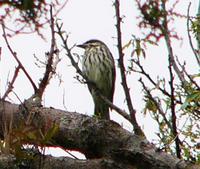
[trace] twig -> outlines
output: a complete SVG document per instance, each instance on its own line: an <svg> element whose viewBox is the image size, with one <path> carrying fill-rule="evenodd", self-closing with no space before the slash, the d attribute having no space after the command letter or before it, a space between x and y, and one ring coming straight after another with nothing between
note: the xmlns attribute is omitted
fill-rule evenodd
<svg viewBox="0 0 200 169"><path fill-rule="evenodd" d="M200 60L199 55L198 55L196 50L195 49L193 45L192 40L190 33L189 20L189 16L191 4L191 1L188 6L187 13L187 33L189 41L190 46L194 54L198 64L200 67Z"/></svg>
<svg viewBox="0 0 200 169"><path fill-rule="evenodd" d="M196 90L200 90L200 87L195 80L192 80L194 79L190 76L192 75L188 75L190 74L186 71L185 67L185 63L182 65L179 60L178 57L176 58L177 62L182 69L182 73L183 71L193 85L198 89Z"/></svg>
<svg viewBox="0 0 200 169"><path fill-rule="evenodd" d="M56 42L55 38L54 21L52 9L52 6L50 6L50 19L51 35L52 39L51 40L51 44L49 53L47 53L48 58L45 71L43 78L40 83L39 86L39 87L36 93L39 97L40 98L41 98L43 94L45 89L49 82L52 76L55 72L55 68L53 66L54 62L53 64L54 55L57 51L56 49L55 51Z"/></svg>
<svg viewBox="0 0 200 169"><path fill-rule="evenodd" d="M167 15L166 15L162 18L164 18L161 28L162 33L164 36L164 37L168 51L170 60L173 68L176 73L177 74L179 79L184 86L186 82L184 75L179 69L179 68L176 63L175 60L172 47L171 44L171 40L169 35L170 35L168 27L168 22ZM164 11L166 11L165 5L166 1L162 1L162 6Z"/></svg>
<svg viewBox="0 0 200 169"><path fill-rule="evenodd" d="M123 117L130 122L131 122L131 119L127 112L121 109L115 105L108 99L100 93L98 93L101 98L106 102L106 105L107 103L110 107L111 108L117 112Z"/></svg>
<svg viewBox="0 0 200 169"><path fill-rule="evenodd" d="M69 48L67 43L68 37L68 35L66 35L65 39L63 34L66 33L62 31L62 28L63 24L60 24L60 26L57 22L56 24L57 30L57 34L59 35L61 39L63 44L63 48L65 49L67 53L66 54L69 58L73 67L74 67L79 75L88 82L90 81L87 79L87 78L82 72L78 65L78 64L74 59L72 53L71 55L71 50L75 45L71 48Z"/></svg>
<svg viewBox="0 0 200 169"><path fill-rule="evenodd" d="M196 40L197 40L198 50L198 57L196 57L197 61L200 67L200 34L198 29ZM198 20L200 16L200 1L199 3L197 16Z"/></svg>
<svg viewBox="0 0 200 169"><path fill-rule="evenodd" d="M138 60L132 60L140 69L140 73L138 70L139 73L143 75L155 86L165 95L169 97L170 97L170 93L169 93L164 89L163 89L159 86L157 84L151 77L148 73L147 74L143 67L140 63L140 61Z"/></svg>
<svg viewBox="0 0 200 169"><path fill-rule="evenodd" d="M13 88L14 83L18 75L20 68L19 64L18 66L15 70L14 76L13 77L11 81L8 86L8 88L2 98L2 100L6 100L5 99L12 90Z"/></svg>
<svg viewBox="0 0 200 169"><path fill-rule="evenodd" d="M26 76L29 80L35 92L37 91L37 88L35 84L30 76L24 67L21 62L18 58L16 52L13 51L8 41L5 30L5 26L3 22L2 24L3 36L7 46L10 52L14 58L17 62L19 66L23 71Z"/></svg>
<svg viewBox="0 0 200 169"><path fill-rule="evenodd" d="M68 150L64 150L65 152L73 158L79 160L81 160L79 158L74 155Z"/></svg>
<svg viewBox="0 0 200 169"><path fill-rule="evenodd" d="M0 46L0 62L1 60L2 48Z"/></svg>
<svg viewBox="0 0 200 169"><path fill-rule="evenodd" d="M170 123L167 119L165 113L162 108L152 95L151 93L144 83L140 77L139 81L142 85L143 88L146 92L149 97L153 102L156 106L159 112L159 113L163 118L165 122L171 130L172 128L172 127Z"/></svg>
<svg viewBox="0 0 200 169"><path fill-rule="evenodd" d="M145 135L144 134L137 122L136 117L136 111L133 107L131 98L129 90L127 83L127 81L125 73L124 58L124 54L122 48L121 30L121 23L122 19L120 15L120 4L119 0L115 0L114 6L115 4L116 20L117 39L117 43L118 53L119 57L118 62L121 75L122 84L124 91L127 103L128 108L130 113L131 121L130 121L132 124L133 125L135 134L141 135Z"/></svg>
<svg viewBox="0 0 200 169"><path fill-rule="evenodd" d="M180 143L181 143L179 138L178 135L177 129L176 118L176 112L175 108L176 106L175 101L175 97L174 93L175 95L174 82L174 76L172 70L173 63L171 59L173 58L169 58L169 67L168 67L169 69L170 79L169 83L171 91L171 95L170 99L171 103L170 106L171 106L172 122L172 132L175 139L176 150L176 154L178 158L181 158L181 152Z"/></svg>

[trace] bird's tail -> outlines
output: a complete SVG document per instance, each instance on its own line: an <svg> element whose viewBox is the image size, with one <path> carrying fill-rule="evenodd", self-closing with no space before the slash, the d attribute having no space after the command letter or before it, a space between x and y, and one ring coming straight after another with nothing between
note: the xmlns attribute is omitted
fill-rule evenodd
<svg viewBox="0 0 200 169"><path fill-rule="evenodd" d="M94 111L95 116L96 116L101 119L103 119L110 120L109 111L109 107L105 102L105 101L98 97L96 97L94 101L95 105L95 113Z"/></svg>

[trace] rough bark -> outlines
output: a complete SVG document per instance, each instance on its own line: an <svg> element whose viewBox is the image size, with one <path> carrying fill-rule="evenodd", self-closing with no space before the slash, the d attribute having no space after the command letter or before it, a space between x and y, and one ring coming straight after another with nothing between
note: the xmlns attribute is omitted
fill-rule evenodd
<svg viewBox="0 0 200 169"><path fill-rule="evenodd" d="M48 156L43 157L38 155L38 156L33 159L29 160L20 161L20 162L15 159L14 156L10 155L5 156L1 155L3 156L0 156L0 165L1 169L6 169L10 168L17 169L23 168L30 169L87 169L85 168L92 169L136 169L131 165L123 164L119 162L114 161L110 159L106 159L102 158L100 159L84 160L80 160L74 159L67 157L53 157L48 155ZM15 164L18 163L18 165Z"/></svg>
<svg viewBox="0 0 200 169"><path fill-rule="evenodd" d="M24 123L30 129L40 131L44 135L54 126L58 126L58 128L50 141L46 142L41 146L58 146L64 149L80 151L87 157L87 160L79 160L71 159L67 157L59 158L48 156L44 156L45 168L58 168L57 166L69 166L65 168L116 168L159 169L183 169L195 167L185 162L155 148L155 146L151 144L146 140L124 129L119 125L112 121L99 120L91 117L74 112L69 112L52 108L34 107L28 110L16 104L12 104L8 102L1 102L0 107L1 118L0 119L1 124L12 124L12 130L14 130ZM7 125L0 125L3 126L0 130L0 135L4 136L5 127ZM37 144L41 144L37 142L28 140L27 143ZM35 166L38 162L37 158L34 158L35 162L30 163ZM0 162L2 162L1 157Z"/></svg>

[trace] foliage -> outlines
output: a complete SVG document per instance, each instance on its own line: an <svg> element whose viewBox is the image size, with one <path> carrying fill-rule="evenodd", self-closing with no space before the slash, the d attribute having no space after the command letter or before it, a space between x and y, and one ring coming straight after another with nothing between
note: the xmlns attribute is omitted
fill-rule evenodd
<svg viewBox="0 0 200 169"><path fill-rule="evenodd" d="M168 58L161 58L164 59L168 59L169 79L167 76L160 80L161 76L156 80L153 79L150 74L146 71L141 62L141 58L132 59L131 62L132 67L136 65L137 69L130 69L133 71L138 72L144 77L139 80L143 87L144 93L144 99L145 105L144 110L144 114L150 113L154 120L158 123L159 131L157 134L158 138L158 146L166 151L188 160L200 162L199 159L199 150L197 146L199 141L200 132L200 127L199 123L200 117L200 87L198 83L199 73L198 71L190 75L186 68L185 63L181 64L178 55L175 59L172 43L173 39L179 40L180 39L178 35L170 26L171 21L178 17L189 20L191 19L174 12L175 6L180 1L175 1L170 8L169 0L154 0L143 2L136 0L140 12L139 21L139 26L145 31L146 41L154 38L154 42L158 44L160 39L165 39L168 52ZM199 23L199 15L197 18L191 22L191 29L196 38L200 30ZM147 87L145 82L149 84L150 81L151 87ZM190 29L188 29L189 39L190 37ZM138 53L134 48L134 53ZM142 52L145 52L144 48ZM165 7L168 6L168 9Z"/></svg>
<svg viewBox="0 0 200 169"><path fill-rule="evenodd" d="M52 137L55 135L58 130L58 125L54 124L46 131L43 129L37 128L40 126L38 126L34 128L30 125L24 124L21 120L19 127L15 129L7 129L9 130L5 132L4 141L3 139L0 143L0 151L6 154L14 154L16 158L19 162L20 164L25 161L28 160L27 162L34 158L35 153L40 153L39 146L41 150L45 148L42 147L45 145L54 145L51 141Z"/></svg>
<svg viewBox="0 0 200 169"><path fill-rule="evenodd" d="M198 14L196 18L194 18L196 19L191 22L191 27L192 31L196 38L200 32L200 17Z"/></svg>
<svg viewBox="0 0 200 169"><path fill-rule="evenodd" d="M41 36L42 36L41 32L41 28L45 27L43 26L49 23L49 16L50 4L55 10L55 16L57 15L60 10L64 7L67 1L67 0L60 1L54 0L49 1L51 2L44 0L4 0L0 2L0 13L1 11L0 18L0 22L9 20L8 19L13 20L11 21L15 23L15 27L13 24L7 25L7 29L11 32L10 36L15 35L21 33L31 33L36 32Z"/></svg>
<svg viewBox="0 0 200 169"><path fill-rule="evenodd" d="M140 20L140 21L138 25L141 28L145 29L145 31L148 31L146 39L147 37L148 41L149 39L153 39L157 41L159 41L164 35L165 37L165 31L168 31L169 36L174 38L178 39L180 38L174 30L173 32L173 29L166 30L167 23L174 21L175 17L179 17L184 18L184 16L180 14L175 12L175 6L178 4L179 0L176 0L173 4L169 9L166 9L166 4L169 3L169 0L148 0L144 3L141 2L141 0L136 0L136 2L138 6L138 8L141 13L142 14L138 17ZM166 21L166 16L168 20Z"/></svg>

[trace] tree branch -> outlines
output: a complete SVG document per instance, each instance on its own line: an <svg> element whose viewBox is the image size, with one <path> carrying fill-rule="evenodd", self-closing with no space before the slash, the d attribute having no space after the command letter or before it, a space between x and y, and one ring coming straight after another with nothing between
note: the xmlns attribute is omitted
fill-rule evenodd
<svg viewBox="0 0 200 169"><path fill-rule="evenodd" d="M170 97L170 93L164 89L157 85L157 84L152 78L145 70L141 64L139 60L133 60L134 63L140 68L140 72L139 73L145 76L153 85L153 86L158 88L159 90L160 91L166 96Z"/></svg>
<svg viewBox="0 0 200 169"><path fill-rule="evenodd" d="M2 98L2 100L5 100L8 95L12 90L14 86L13 86L16 79L18 75L20 68L19 64L18 66L15 70L15 72L11 81L8 85L8 88Z"/></svg>
<svg viewBox="0 0 200 169"><path fill-rule="evenodd" d="M75 150L79 151L85 154L88 159L100 158L98 159L102 161L104 157L109 160L113 161L117 164L124 164L124 163L132 168L134 167L142 169L164 169L168 168L173 169L185 169L188 164L166 153L158 151L153 145L149 143L141 137L133 134L124 129L117 124L111 121L98 120L98 119L89 117L85 115L79 114L75 112L68 112L56 109L39 107L35 107L28 111L33 115L31 123L27 126L23 126L23 130L32 128L33 133L37 131L42 132L44 136L53 126L59 126L51 139L52 140L45 143L44 142L38 142L39 138L37 136L36 140L32 139L25 139L21 140L23 144L28 143L39 145L43 143L42 146L58 146L64 149ZM0 110L5 111L5 120L8 121L10 116L14 116L12 130L19 129L19 126L23 124L24 119L23 113L19 113L19 105L8 103L10 102L0 102ZM0 133L2 133L1 129Z"/></svg>
<svg viewBox="0 0 200 169"><path fill-rule="evenodd" d="M120 8L120 4L119 0L115 0L115 4L114 2L116 14L116 19L117 39L117 45L119 58L118 61L119 66L121 75L121 81L124 90L125 96L127 103L128 108L130 113L131 120L130 122L132 123L134 130L135 134L142 135L144 136L144 134L142 130L138 124L137 120L136 119L136 111L133 107L131 98L129 90L127 83L127 81L125 73L124 58L124 54L122 48L121 30L121 23Z"/></svg>
<svg viewBox="0 0 200 169"><path fill-rule="evenodd" d="M51 44L49 52L47 53L47 57L48 57L45 71L44 75L39 85L37 92L35 93L41 100L42 94L43 96L44 91L49 83L50 79L51 79L53 74L55 74L55 72L56 66L58 62L54 62L54 55L58 52L56 48L55 50L56 45L55 34L54 26L55 26L53 15L52 6L50 6L50 20L51 36Z"/></svg>
<svg viewBox="0 0 200 169"><path fill-rule="evenodd" d="M109 169L116 168L114 169L119 169L126 168L126 169L130 168L130 165L124 164L122 164L119 162L104 158L99 159L85 160L81 160L73 159L69 157L55 157L48 155L45 156L41 154L37 154L33 156L35 157L30 157L30 159L26 158L28 159L18 161L11 155L0 155L0 159L1 167L5 167L2 169L13 168L14 165L16 169L17 166L23 165L23 168L34 168L53 169L79 169L105 169L103 168Z"/></svg>
<svg viewBox="0 0 200 169"><path fill-rule="evenodd" d="M165 122L170 129L172 129L172 126L166 116L164 111L163 110L161 106L152 95L151 93L142 80L143 79L139 79L139 81L142 85L143 88L152 101L153 101L157 108L159 113L163 118Z"/></svg>
<svg viewBox="0 0 200 169"><path fill-rule="evenodd" d="M163 33L164 37L168 51L169 55L169 57L171 61L172 66L178 77L183 85L185 85L186 81L184 75L179 69L179 68L176 63L174 56L173 51L171 44L170 34L168 26L168 22L167 15L164 15L163 20L164 18L164 20L161 27L162 35ZM166 1L162 1L162 7L165 12L166 10L166 9L165 5Z"/></svg>
<svg viewBox="0 0 200 169"><path fill-rule="evenodd" d="M200 67L200 56L196 50L195 49L193 45L192 40L190 33L190 25L189 27L190 21L189 23L190 19L190 15L189 17L191 3L191 1L188 6L187 13L187 33L189 41L190 46L193 52L193 54L194 54L198 64ZM200 41L198 37L197 36L197 40L199 51L200 49L200 42L198 41ZM199 10L197 16L200 16L200 1L199 4Z"/></svg>
<svg viewBox="0 0 200 169"><path fill-rule="evenodd" d="M170 104L171 108L172 126L172 130L173 136L175 140L176 150L176 154L178 158L181 158L181 153L180 142L181 144L179 137L177 129L177 123L176 110L175 97L174 80L174 76L172 70L173 63L170 57L169 60L169 67L168 67L169 69L170 79L169 83L171 91Z"/></svg>
<svg viewBox="0 0 200 169"><path fill-rule="evenodd" d="M198 49L198 56L196 56L197 63L198 63L200 67L200 33L198 29L197 37L196 37ZM200 2L199 0L198 10L197 17L200 17Z"/></svg>
<svg viewBox="0 0 200 169"><path fill-rule="evenodd" d="M30 76L26 70L21 62L18 58L16 52L13 51L8 41L7 36L5 30L5 26L3 22L0 24L2 24L3 36L7 46L10 52L14 58L17 62L20 67L23 71L26 76L30 82L35 92L37 91L37 88L35 84Z"/></svg>

